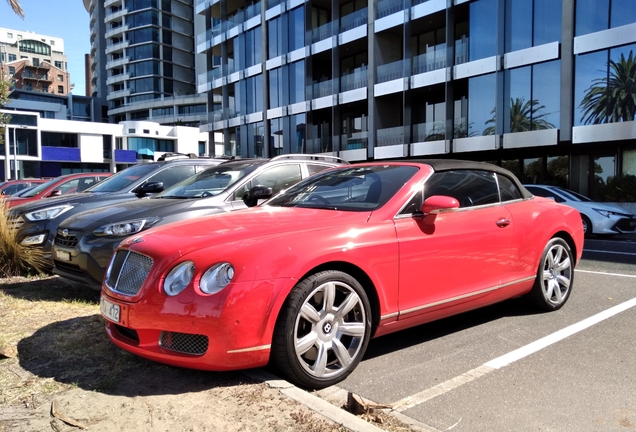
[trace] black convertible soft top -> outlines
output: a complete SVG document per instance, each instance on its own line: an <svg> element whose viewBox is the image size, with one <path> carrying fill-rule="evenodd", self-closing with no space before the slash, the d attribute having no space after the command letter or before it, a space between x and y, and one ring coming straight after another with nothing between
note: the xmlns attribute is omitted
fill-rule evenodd
<svg viewBox="0 0 636 432"><path fill-rule="evenodd" d="M482 170L494 172L505 176L515 183L521 192L524 198L530 198L534 195L528 191L514 174L510 171L497 165L489 163L465 160L447 159L404 159L400 162L420 163L429 165L437 172L441 171L462 170Z"/></svg>

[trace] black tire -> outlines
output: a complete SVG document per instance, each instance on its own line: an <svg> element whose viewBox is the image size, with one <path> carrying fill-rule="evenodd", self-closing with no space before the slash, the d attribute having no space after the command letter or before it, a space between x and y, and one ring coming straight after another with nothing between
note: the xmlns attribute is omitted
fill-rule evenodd
<svg viewBox="0 0 636 432"><path fill-rule="evenodd" d="M549 241L543 251L537 272L535 283L529 295L534 304L541 309L548 311L552 311L560 309L567 301L572 290L574 274L574 256L568 244L562 238L556 237Z"/></svg>
<svg viewBox="0 0 636 432"><path fill-rule="evenodd" d="M590 219L586 216L582 214L581 213L581 217L584 231L584 236L585 238L589 238L592 236L593 232L593 227Z"/></svg>
<svg viewBox="0 0 636 432"><path fill-rule="evenodd" d="M344 272L331 270L321 272L308 277L298 283L291 291L282 308L275 327L271 351L271 359L278 371L290 381L303 388L318 389L333 385L345 379L357 366L365 353L371 333L371 313L370 304L366 293L357 280ZM339 312L344 306L343 313Z"/></svg>

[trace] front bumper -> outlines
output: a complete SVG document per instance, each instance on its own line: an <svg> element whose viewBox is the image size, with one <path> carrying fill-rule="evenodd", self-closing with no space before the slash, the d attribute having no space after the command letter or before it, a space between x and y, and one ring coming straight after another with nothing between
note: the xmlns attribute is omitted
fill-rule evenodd
<svg viewBox="0 0 636 432"><path fill-rule="evenodd" d="M613 215L607 217L599 215L592 220L593 230L593 234L612 234L623 233L625 234L636 233L636 216L629 217Z"/></svg>
<svg viewBox="0 0 636 432"><path fill-rule="evenodd" d="M115 322L102 312L107 320L106 329L110 340L124 350L157 362L194 369L222 371L261 367L268 363L275 320L274 311L278 311L283 300L277 293L281 294L294 283L289 278L271 281L233 283L215 295L202 295L193 289L192 284L177 296L169 297L162 292L159 281L144 284L141 293L127 300L120 294L114 293L106 287L102 287L102 300L119 307L119 320Z"/></svg>

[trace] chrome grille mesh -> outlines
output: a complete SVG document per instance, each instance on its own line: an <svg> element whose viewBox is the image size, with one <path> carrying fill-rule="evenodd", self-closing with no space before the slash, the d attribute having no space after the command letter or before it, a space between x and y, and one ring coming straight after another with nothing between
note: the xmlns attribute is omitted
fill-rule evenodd
<svg viewBox="0 0 636 432"><path fill-rule="evenodd" d="M177 352L195 355L204 355L208 348L208 336L197 334L190 334L165 331L161 333L159 343L163 348Z"/></svg>
<svg viewBox="0 0 636 432"><path fill-rule="evenodd" d="M146 256L131 251L121 250L116 253L111 264L106 282L108 287L118 292L132 296L138 293L147 277L153 265L153 260Z"/></svg>
<svg viewBox="0 0 636 432"><path fill-rule="evenodd" d="M67 230L67 233L65 237L62 230L58 229L54 242L57 245L71 248L77 246L78 242L78 237L74 234L69 234Z"/></svg>

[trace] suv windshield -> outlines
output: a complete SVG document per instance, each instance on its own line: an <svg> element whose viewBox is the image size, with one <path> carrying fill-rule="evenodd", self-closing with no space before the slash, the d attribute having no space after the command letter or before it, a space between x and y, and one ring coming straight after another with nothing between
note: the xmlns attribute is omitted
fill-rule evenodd
<svg viewBox="0 0 636 432"><path fill-rule="evenodd" d="M378 209L386 203L419 169L414 166L377 165L330 170L316 174L290 188L286 191L267 201L266 206L297 207L319 208L348 211L369 211Z"/></svg>
<svg viewBox="0 0 636 432"><path fill-rule="evenodd" d="M113 175L91 187L85 190L84 192L92 193L113 192L118 192L125 189L139 179L156 170L157 166L156 164L143 164L139 165L133 166Z"/></svg>
<svg viewBox="0 0 636 432"><path fill-rule="evenodd" d="M60 180L60 178L55 178L51 180L50 180L35 187L25 194L21 195L21 197L33 197L39 194L50 186L54 184Z"/></svg>
<svg viewBox="0 0 636 432"><path fill-rule="evenodd" d="M249 161L225 163L205 170L175 185L156 195L155 198L203 198L217 195L247 176L268 160L260 160L258 161Z"/></svg>

